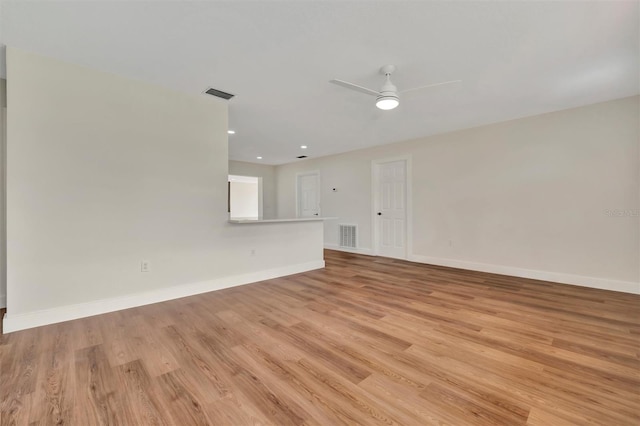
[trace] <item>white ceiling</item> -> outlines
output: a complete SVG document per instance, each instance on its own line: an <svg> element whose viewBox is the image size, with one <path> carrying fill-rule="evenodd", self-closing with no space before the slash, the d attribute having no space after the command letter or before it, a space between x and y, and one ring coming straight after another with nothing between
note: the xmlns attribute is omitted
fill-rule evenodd
<svg viewBox="0 0 640 426"><path fill-rule="evenodd" d="M386 1L206 2L55 2L2 1L0 43L198 95L209 86L237 95L230 102L230 127L238 132L230 137L230 157L235 160L279 164L294 161L301 153L314 157L399 141L638 94L640 69L639 2L425 2ZM327 83L334 77L377 89L382 82L377 68L387 63L398 66L393 80L400 89L453 79L463 79L463 84L433 88L403 99L397 109L385 112L375 109L374 98Z"/></svg>

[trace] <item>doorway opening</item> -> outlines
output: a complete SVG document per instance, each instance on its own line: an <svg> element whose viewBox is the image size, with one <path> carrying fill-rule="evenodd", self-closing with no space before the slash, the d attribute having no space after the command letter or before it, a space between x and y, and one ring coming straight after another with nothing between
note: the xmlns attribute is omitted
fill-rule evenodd
<svg viewBox="0 0 640 426"><path fill-rule="evenodd" d="M228 179L229 191L229 198L228 203L230 219L252 219L257 220L263 218L262 209L262 178L258 177L229 175Z"/></svg>

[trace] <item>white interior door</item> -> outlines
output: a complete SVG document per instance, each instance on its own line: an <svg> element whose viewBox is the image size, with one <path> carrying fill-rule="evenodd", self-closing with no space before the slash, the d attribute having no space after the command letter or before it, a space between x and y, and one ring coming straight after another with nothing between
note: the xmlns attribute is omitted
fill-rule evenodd
<svg viewBox="0 0 640 426"><path fill-rule="evenodd" d="M311 217L320 215L320 181L319 172L297 175L297 190L298 210L297 208L298 217Z"/></svg>
<svg viewBox="0 0 640 426"><path fill-rule="evenodd" d="M407 255L407 217L406 213L407 207L407 163L404 159L398 161L384 162L376 165L377 169L376 178L374 182L376 198L375 225L376 232L377 254L381 256L405 259Z"/></svg>

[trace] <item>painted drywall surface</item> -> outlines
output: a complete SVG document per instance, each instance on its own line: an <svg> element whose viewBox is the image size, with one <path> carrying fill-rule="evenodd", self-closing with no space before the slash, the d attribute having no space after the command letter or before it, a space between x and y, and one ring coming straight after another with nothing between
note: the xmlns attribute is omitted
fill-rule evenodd
<svg viewBox="0 0 640 426"><path fill-rule="evenodd" d="M60 307L153 292L211 280L318 261L322 259L322 225L305 223L243 226L228 224L227 201L228 151L226 104L208 96L179 94L158 87L42 57L7 47L8 123L7 208L8 318ZM141 273L140 260L150 262L150 272Z"/></svg>
<svg viewBox="0 0 640 426"><path fill-rule="evenodd" d="M258 183L238 182L231 181L230 184L230 218L253 218L257 219L259 216L259 192Z"/></svg>
<svg viewBox="0 0 640 426"><path fill-rule="evenodd" d="M448 259L637 283L639 279L639 218L635 215L639 208L639 96L446 134L280 166L277 170L279 213L284 216L295 214L295 177L297 173L313 170L321 171L322 215L340 217L325 226L325 244L330 247L338 244L338 223L355 223L359 225L361 251L368 253L372 248L371 160L410 155L412 164L413 226L412 255L417 258ZM608 211L624 211L623 216L610 215Z"/></svg>
<svg viewBox="0 0 640 426"><path fill-rule="evenodd" d="M278 217L277 211L276 184L275 166L235 161L229 161L229 173L234 175L258 177L262 177L263 201L263 218L274 218Z"/></svg>
<svg viewBox="0 0 640 426"><path fill-rule="evenodd" d="M6 307L6 264L5 247L6 243L5 232L5 138L6 128L4 120L6 101L6 79L0 79L0 308Z"/></svg>

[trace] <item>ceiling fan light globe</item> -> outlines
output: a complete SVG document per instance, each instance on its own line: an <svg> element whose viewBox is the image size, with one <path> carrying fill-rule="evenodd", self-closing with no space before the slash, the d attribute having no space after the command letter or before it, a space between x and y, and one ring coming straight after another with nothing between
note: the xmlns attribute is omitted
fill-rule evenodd
<svg viewBox="0 0 640 426"><path fill-rule="evenodd" d="M399 104L399 100L397 96L379 96L376 101L376 107L382 110L390 110L396 108Z"/></svg>

